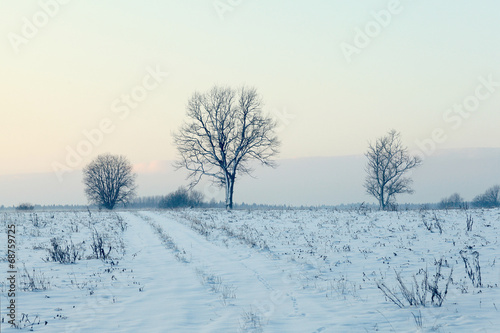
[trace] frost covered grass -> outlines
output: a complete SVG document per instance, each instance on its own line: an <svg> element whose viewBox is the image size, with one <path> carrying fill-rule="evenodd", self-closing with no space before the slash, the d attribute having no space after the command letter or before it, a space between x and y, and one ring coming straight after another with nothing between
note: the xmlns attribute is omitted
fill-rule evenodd
<svg viewBox="0 0 500 333"><path fill-rule="evenodd" d="M86 212L47 212L27 213L17 212L2 215L2 231L7 230L7 224L16 226L16 269L17 287L15 300L18 305L16 316L15 327L36 330L46 326L48 331L54 328L53 321L66 321L69 317L62 312L61 307L73 303L73 308L77 308L83 303L75 302L79 298L83 298L87 295L93 295L107 289L108 283L104 281L105 267L111 266L124 255L125 250L119 221L116 214L102 213L94 213L90 215ZM1 251L0 262L5 263L0 284L2 293L2 305L11 299L7 292L8 288L4 278L7 273L7 247ZM2 330L10 328L9 319L2 308ZM51 302L53 297L61 300L61 302ZM53 303L53 310L47 307L48 303ZM4 233L0 237L8 239ZM78 285L78 293L73 292Z"/></svg>
<svg viewBox="0 0 500 333"><path fill-rule="evenodd" d="M178 220L202 235L212 242L230 248L244 244L281 263L287 263L285 271L288 279L299 288L312 294L324 294L325 298L335 302L341 300L365 309L392 311L394 307L403 309L386 316L395 328L400 323L400 329L409 330L403 324L410 320L425 329L437 329L451 327L455 330L468 331L464 326L454 326L456 313L461 313L462 318L472 320L470 329L485 327L485 322L471 319L477 317L493 318L498 314L495 298L499 296L500 268L497 264L498 258L498 239L500 227L500 210L471 210L382 212L318 210L240 211L192 210L163 213L178 216ZM361 326L368 330L383 327L383 321ZM411 310L416 308L421 312L416 322ZM423 318L434 324L430 328L422 324ZM246 238L259 239L254 242L242 240L242 233ZM479 282L487 275L488 283ZM394 313L399 314L394 318L390 318Z"/></svg>
<svg viewBox="0 0 500 333"><path fill-rule="evenodd" d="M291 210L235 211L194 209L177 211L111 212L17 212L2 215L1 237L7 239L5 232L7 224L16 224L17 268L17 327L43 332L81 332L96 331L119 332L193 332L288 332L391 331L404 332L425 331L446 332L495 331L500 324L498 309L500 274L499 258L500 210L475 210L372 212L365 210L340 211L332 210ZM0 285L2 304L8 304L5 268ZM15 330L7 324L8 318L2 310L2 331ZM6 248L1 250L0 262L7 268Z"/></svg>

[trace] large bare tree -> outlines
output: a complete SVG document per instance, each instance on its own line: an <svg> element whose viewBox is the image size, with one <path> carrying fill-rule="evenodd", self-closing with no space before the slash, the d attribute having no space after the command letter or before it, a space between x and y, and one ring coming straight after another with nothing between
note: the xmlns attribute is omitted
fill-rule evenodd
<svg viewBox="0 0 500 333"><path fill-rule="evenodd" d="M188 102L187 109L188 121L184 123L178 132L174 134L174 141L180 156L180 160L176 162L177 168L185 168L189 171L190 187L197 185L203 176L209 176L214 183L225 188L225 201L227 209L232 209L233 203L234 184L237 174L250 174L252 170L249 165L249 161L256 160L267 166L274 166L273 157L278 153L279 141L275 133L276 123L273 119L263 113L261 99L254 88L241 88L236 90L230 88L214 86L211 90L205 93L194 93Z"/></svg>
<svg viewBox="0 0 500 333"><path fill-rule="evenodd" d="M411 188L412 179L404 176L407 172L421 164L422 160L418 157L409 155L407 147L403 146L401 139L401 134L395 130L391 130L385 136L378 138L374 144L370 143L367 153L364 155L369 159L366 168L367 176L364 185L368 194L372 195L378 200L380 209L386 210L395 204L395 195L405 193L410 194L414 192Z"/></svg>
<svg viewBox="0 0 500 333"><path fill-rule="evenodd" d="M104 154L99 156L87 165L83 170L83 182L85 186L85 192L89 201L90 202L104 208L111 210L119 203L126 204L134 197L136 188L135 181L136 175L132 170L132 165L126 157L119 155Z"/></svg>

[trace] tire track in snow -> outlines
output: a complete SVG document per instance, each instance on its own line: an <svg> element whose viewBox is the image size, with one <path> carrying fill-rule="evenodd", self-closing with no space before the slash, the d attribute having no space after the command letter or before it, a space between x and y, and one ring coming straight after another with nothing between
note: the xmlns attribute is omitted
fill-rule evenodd
<svg viewBox="0 0 500 333"><path fill-rule="evenodd" d="M142 219L128 212L120 213L129 226L124 235L127 253L120 261L120 267L126 267L128 272L133 271L126 276L116 271L115 276L120 286L109 290L117 296L118 302L107 307L101 307L94 309L95 315L91 321L79 321L75 322L71 332L89 332L93 331L110 332L214 332L235 331L238 327L229 325L217 326L212 325L220 317L217 313L220 307L213 295L206 293L192 274L190 267L178 262L165 247L155 234L150 226ZM81 315L85 315L85 310Z"/></svg>
<svg viewBox="0 0 500 333"><path fill-rule="evenodd" d="M245 297L240 297L247 288L253 294L266 295L275 290L255 269L251 269L245 264L240 261L252 258L252 253L237 254L235 253L226 253L230 251L221 248L208 241L202 236L189 228L175 221L167 225L161 221L162 217L148 212L143 212L134 214L143 220L153 228L158 230L158 227L164 230L173 245L171 249L177 252L181 249L185 250L187 248L191 258L190 263L198 276L201 270L204 274L222 278L225 283L230 282L230 288L236 285L235 289L237 295L236 300L231 301L237 308L226 307L226 313L221 316L222 320L227 320L231 318L234 324L240 324L239 319L246 310L245 305ZM228 262L239 267L237 277L226 269ZM247 302L249 308L256 302ZM244 271L245 278L241 278ZM240 283L243 279L246 283ZM155 235L159 236L158 231Z"/></svg>
<svg viewBox="0 0 500 333"><path fill-rule="evenodd" d="M191 265L198 267L205 267L236 287L237 296L233 303L236 307L227 307L223 318L234 320L241 317L249 308L258 310L263 317L266 330L275 331L293 331L294 328L307 326L309 331L317 331L320 326L317 322L318 317L324 320L332 315L324 306L318 306L315 300L316 294L306 298L296 294L301 291L297 285L285 280L283 271L278 265L284 264L278 260L271 260L261 253L244 245L234 246L228 249L212 243L204 237L187 226L179 222L176 218L152 212L143 212L140 214L152 219L163 228L179 247L185 249L192 257Z"/></svg>

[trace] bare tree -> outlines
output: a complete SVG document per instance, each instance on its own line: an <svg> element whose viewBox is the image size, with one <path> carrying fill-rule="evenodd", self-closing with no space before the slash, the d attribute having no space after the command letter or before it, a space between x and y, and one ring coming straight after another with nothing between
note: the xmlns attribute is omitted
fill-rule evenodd
<svg viewBox="0 0 500 333"><path fill-rule="evenodd" d="M472 203L475 207L490 208L499 207L500 205L500 187L499 185L495 185L487 190L482 194L477 196L473 199Z"/></svg>
<svg viewBox="0 0 500 333"><path fill-rule="evenodd" d="M136 174L132 173L132 166L126 157L119 155L104 154L99 156L90 163L83 169L85 192L89 201L101 207L112 210L117 203L127 204L135 195L136 186L135 183Z"/></svg>
<svg viewBox="0 0 500 333"><path fill-rule="evenodd" d="M174 140L181 159L176 164L176 168L185 168L190 172L188 178L191 179L190 188L198 184L203 176L209 176L215 184L225 188L225 201L227 209L232 209L234 185L237 174L250 174L252 170L249 165L250 160L256 160L267 166L274 166L272 159L278 152L279 142L275 133L276 123L273 119L263 114L261 99L254 88L241 88L237 90L229 88L215 86L205 94L194 93L187 104L187 115L189 119L174 136Z"/></svg>
<svg viewBox="0 0 500 333"><path fill-rule="evenodd" d="M465 207L465 202L463 198L457 193L453 193L450 197L444 198L440 201L438 205L440 209L460 209Z"/></svg>
<svg viewBox="0 0 500 333"><path fill-rule="evenodd" d="M423 161L418 157L410 156L407 148L402 145L400 133L392 129L388 134L376 140L375 144L370 143L367 153L364 155L369 159L366 167L367 177L364 186L368 194L372 195L378 200L380 209L385 210L389 208L395 204L395 194L410 193L414 192L410 187L412 180L404 176L408 171L420 165Z"/></svg>

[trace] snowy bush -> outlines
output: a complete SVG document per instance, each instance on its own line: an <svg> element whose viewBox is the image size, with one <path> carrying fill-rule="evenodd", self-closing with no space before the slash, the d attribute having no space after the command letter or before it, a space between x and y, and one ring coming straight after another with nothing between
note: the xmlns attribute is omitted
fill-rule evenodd
<svg viewBox="0 0 500 333"><path fill-rule="evenodd" d="M62 239L55 237L51 239L51 246L48 250L49 254L46 261L51 261L58 262L64 264L70 264L82 259L83 251L80 243L79 246L75 246L71 240L70 243Z"/></svg>

